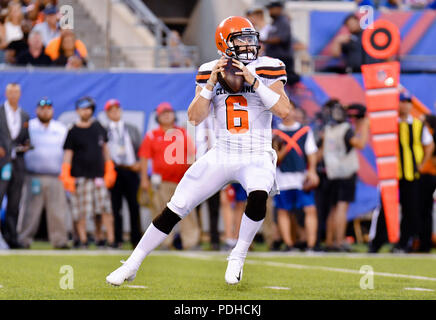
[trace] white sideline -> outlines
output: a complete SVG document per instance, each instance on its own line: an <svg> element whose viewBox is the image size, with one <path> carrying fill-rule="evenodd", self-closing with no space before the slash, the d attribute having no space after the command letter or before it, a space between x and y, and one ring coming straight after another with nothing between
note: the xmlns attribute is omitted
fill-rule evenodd
<svg viewBox="0 0 436 320"><path fill-rule="evenodd" d="M380 253L376 254L362 253L334 253L318 252L309 254L302 252L249 252L249 257L261 257L265 258L288 257L320 258L321 257L354 259L365 258L372 258L376 259L380 258L403 259L408 259L412 260L417 259L436 260L436 254L406 254ZM107 249L99 250L31 250L0 250L0 256L18 255L29 256L100 256L102 255L129 256L133 250L105 250ZM227 256L230 252L220 251L193 251L185 250L181 251L155 250L150 254L160 256L164 255L175 256L218 257Z"/></svg>
<svg viewBox="0 0 436 320"><path fill-rule="evenodd" d="M288 268L297 269L306 269L326 271L346 273L357 274L361 274L359 270L339 268L320 266L314 266L304 265L285 263L266 261L246 260L246 263L251 264L258 264L276 267ZM383 272L374 272L373 274L376 276L380 276L398 278L403 278L417 280L436 281L436 278L421 276L402 274L391 273Z"/></svg>

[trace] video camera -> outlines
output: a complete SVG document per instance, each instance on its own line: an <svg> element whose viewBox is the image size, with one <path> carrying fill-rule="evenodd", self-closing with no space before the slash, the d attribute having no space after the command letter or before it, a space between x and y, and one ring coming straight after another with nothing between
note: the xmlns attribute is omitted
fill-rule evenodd
<svg viewBox="0 0 436 320"><path fill-rule="evenodd" d="M363 119L366 115L366 107L363 105L358 103L354 103L347 106L343 106L337 99L332 99L325 103L321 111L316 114L316 120L324 125L331 123L339 123L347 121L354 119L358 120Z"/></svg>

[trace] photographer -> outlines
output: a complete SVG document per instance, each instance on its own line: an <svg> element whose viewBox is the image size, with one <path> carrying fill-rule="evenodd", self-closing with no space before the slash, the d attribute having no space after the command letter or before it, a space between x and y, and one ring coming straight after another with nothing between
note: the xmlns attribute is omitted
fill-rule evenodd
<svg viewBox="0 0 436 320"><path fill-rule="evenodd" d="M369 133L369 119L365 117L366 109L364 106L356 104L350 106L346 109L338 102L331 106L330 119L325 127L322 148L322 153L329 187L324 190L328 191L324 198L329 200L328 206L330 210L327 220L326 241L327 250L338 251L349 251L348 245L344 242L347 223L347 212L349 204L355 200L355 193L359 163L356 149L363 149L366 145ZM350 121L356 122L354 131Z"/></svg>

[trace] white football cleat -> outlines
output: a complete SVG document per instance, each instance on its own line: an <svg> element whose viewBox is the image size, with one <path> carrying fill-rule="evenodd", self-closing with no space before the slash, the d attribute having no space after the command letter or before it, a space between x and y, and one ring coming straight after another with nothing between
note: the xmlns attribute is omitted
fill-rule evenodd
<svg viewBox="0 0 436 320"><path fill-rule="evenodd" d="M123 281L132 281L135 279L137 270L129 268L124 263L123 265L114 271L106 277L106 282L110 284L115 286L119 286L125 282Z"/></svg>
<svg viewBox="0 0 436 320"><path fill-rule="evenodd" d="M225 281L229 284L233 285L238 283L240 282L242 278L244 261L240 259L229 257L228 260L228 264L225 275Z"/></svg>

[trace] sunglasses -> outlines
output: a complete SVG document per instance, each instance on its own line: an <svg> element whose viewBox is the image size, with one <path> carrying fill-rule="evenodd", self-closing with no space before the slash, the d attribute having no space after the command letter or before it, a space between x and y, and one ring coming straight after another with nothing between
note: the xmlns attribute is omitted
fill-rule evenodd
<svg viewBox="0 0 436 320"><path fill-rule="evenodd" d="M39 101L38 105L39 107L50 106L50 107L54 105L53 104L51 100L47 99L43 99Z"/></svg>
<svg viewBox="0 0 436 320"><path fill-rule="evenodd" d="M82 109L92 107L94 106L93 103L87 100L82 100L81 102L80 100L76 106L76 108Z"/></svg>

